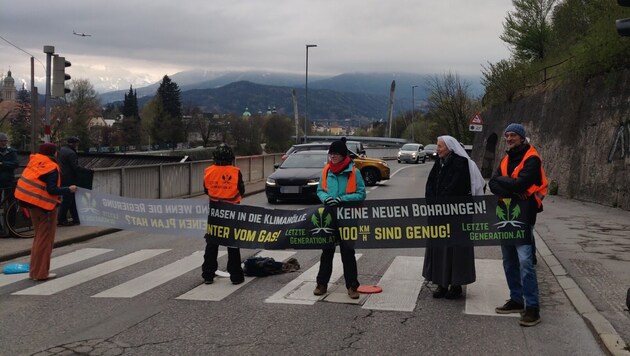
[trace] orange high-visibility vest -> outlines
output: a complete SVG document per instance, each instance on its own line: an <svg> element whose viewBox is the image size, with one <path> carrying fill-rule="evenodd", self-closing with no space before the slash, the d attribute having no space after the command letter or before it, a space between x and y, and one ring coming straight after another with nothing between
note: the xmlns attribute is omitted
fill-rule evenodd
<svg viewBox="0 0 630 356"><path fill-rule="evenodd" d="M346 187L346 194L355 193L356 191L356 177L355 179L356 171L356 166L352 165L352 170L348 178L348 181ZM330 168L330 164L328 162L324 168L323 172L322 176L323 174L321 185L323 190L327 192L327 175Z"/></svg>
<svg viewBox="0 0 630 356"><path fill-rule="evenodd" d="M60 201L59 196L49 194L46 190L46 183L40 179L40 176L56 170L58 174L57 186L60 186L60 170L58 164L52 160L47 156L40 154L32 154L28 163L17 183L16 189L14 195L16 199L36 206L48 211L54 210Z"/></svg>
<svg viewBox="0 0 630 356"><path fill-rule="evenodd" d="M232 166L223 166L213 165L205 168L204 185L208 192L209 199L213 201L223 201L233 203L239 203L242 198L238 189L238 184L239 168Z"/></svg>
<svg viewBox="0 0 630 356"><path fill-rule="evenodd" d="M534 195L538 208L541 208L543 199L547 194L547 188L548 182L542 166L542 160L540 156L536 150L531 146L530 147L519 164L516 166L511 175L513 179L517 178L520 171L524 166L524 162L529 158L533 156L538 157L541 161L541 177L542 183L540 186L535 184L529 187L526 191L526 195L528 196ZM500 166L502 176L507 176L508 164L508 155L505 155L502 160Z"/></svg>

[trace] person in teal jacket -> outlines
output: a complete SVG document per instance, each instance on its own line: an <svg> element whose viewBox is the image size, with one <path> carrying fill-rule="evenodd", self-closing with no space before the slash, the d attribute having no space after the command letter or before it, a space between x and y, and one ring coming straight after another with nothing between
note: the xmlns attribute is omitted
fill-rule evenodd
<svg viewBox="0 0 630 356"><path fill-rule="evenodd" d="M326 206L336 206L343 202L362 201L366 198L365 184L360 171L354 164L348 155L348 151L344 138L342 140L334 141L328 150L329 160L322 173L317 192L319 198ZM353 299L359 299L357 288L359 287L357 265L354 248L347 246L343 242L340 246L340 250L344 273L345 282L349 297ZM318 296L327 294L327 285L332 274L335 246L323 249L320 261L319 271L316 279L317 285L313 293Z"/></svg>

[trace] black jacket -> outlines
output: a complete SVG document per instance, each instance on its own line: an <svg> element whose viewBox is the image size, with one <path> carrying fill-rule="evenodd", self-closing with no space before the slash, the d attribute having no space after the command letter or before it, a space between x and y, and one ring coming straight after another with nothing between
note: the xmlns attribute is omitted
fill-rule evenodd
<svg viewBox="0 0 630 356"><path fill-rule="evenodd" d="M78 182L78 175L80 171L86 172L90 172L91 170L84 168L79 166L78 160L78 156L75 150L71 146L65 145L59 150L58 161L60 166L61 172L61 185L63 186L76 185Z"/></svg>
<svg viewBox="0 0 630 356"><path fill-rule="evenodd" d="M7 147L5 150L0 149L0 188L7 188L13 186L15 179L15 170L19 164L18 160L17 151L11 147Z"/></svg>
<svg viewBox="0 0 630 356"><path fill-rule="evenodd" d="M452 153L444 159L438 159L433 166L428 178L426 186L426 198L438 197L461 196L471 195L471 188L470 175L468 163L468 159Z"/></svg>

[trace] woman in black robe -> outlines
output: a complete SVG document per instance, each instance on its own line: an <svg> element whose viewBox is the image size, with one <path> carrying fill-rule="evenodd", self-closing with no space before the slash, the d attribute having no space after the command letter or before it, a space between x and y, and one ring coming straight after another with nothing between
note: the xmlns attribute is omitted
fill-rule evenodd
<svg viewBox="0 0 630 356"><path fill-rule="evenodd" d="M457 140L450 136L439 136L437 143L437 150L438 157L429 175L426 186L426 197L429 202L431 198L478 195L483 194L484 181L477 167L470 159ZM425 256L422 274L425 279L432 282L438 286L433 294L434 298L456 299L462 296L462 285L473 283L476 279L473 246L453 246L449 247L433 246L429 244L425 250Z"/></svg>

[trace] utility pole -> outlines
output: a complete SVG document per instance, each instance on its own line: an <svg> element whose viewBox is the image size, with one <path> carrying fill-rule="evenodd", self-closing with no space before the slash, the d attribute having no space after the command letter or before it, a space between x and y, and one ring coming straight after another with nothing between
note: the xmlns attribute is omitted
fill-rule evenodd
<svg viewBox="0 0 630 356"><path fill-rule="evenodd" d="M45 111L44 134L44 142L49 143L50 141L51 128L50 127L50 117L51 77L51 58L55 51L54 46L47 45L43 47L43 52L46 53L46 82L45 105Z"/></svg>
<svg viewBox="0 0 630 356"><path fill-rule="evenodd" d="M392 122L393 114L394 98L395 90L395 80L393 80L391 84L390 90L389 107L388 118L389 126L389 130L388 137L392 138L391 137Z"/></svg>
<svg viewBox="0 0 630 356"><path fill-rule="evenodd" d="M37 153L38 134L38 130L37 130L40 119L38 115L38 91L34 84L34 57L31 57L30 63L31 65L31 153Z"/></svg>

